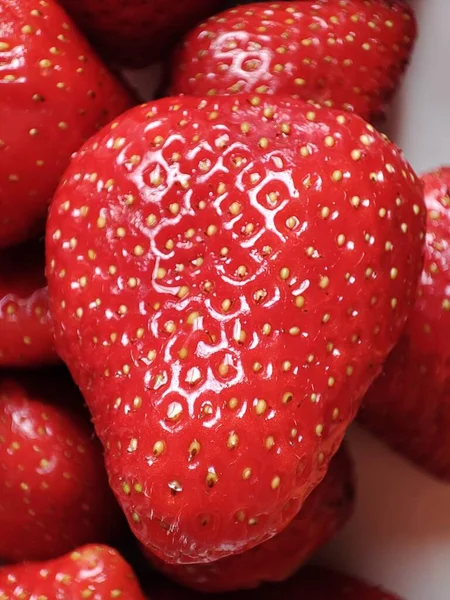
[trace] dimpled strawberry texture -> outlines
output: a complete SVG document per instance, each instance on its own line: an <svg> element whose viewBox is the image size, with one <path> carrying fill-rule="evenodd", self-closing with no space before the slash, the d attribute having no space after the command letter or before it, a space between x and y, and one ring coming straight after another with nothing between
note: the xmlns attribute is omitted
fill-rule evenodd
<svg viewBox="0 0 450 600"><path fill-rule="evenodd" d="M386 363L382 374L376 381L367 395L360 416L362 422L405 456L434 475L450 481L450 442L448 434L450 427L450 205L450 167L444 167L423 177L428 218L425 249L425 261L419 285L418 296L402 337Z"/></svg>
<svg viewBox="0 0 450 600"><path fill-rule="evenodd" d="M380 116L396 88L410 57L416 36L416 22L411 8L401 0L395 2L384 0L305 0L300 2L258 3L235 7L213 17L199 25L188 34L173 60L171 93L201 96L246 93L294 94L303 99L354 112L367 119Z"/></svg>
<svg viewBox="0 0 450 600"><path fill-rule="evenodd" d="M44 560L64 553L83 543L109 540L118 528L120 513L109 489L103 463L101 447L85 414L81 414L76 405L82 401L69 379L50 370L31 376L3 376L0 385L0 561Z"/></svg>
<svg viewBox="0 0 450 600"><path fill-rule="evenodd" d="M155 566L184 585L202 592L219 592L257 587L265 582L283 581L289 577L316 551L337 533L350 517L353 511L355 493L353 465L347 449L344 444L333 458L325 478L309 496L301 510L287 527L280 533L266 542L246 552L204 565L169 565L160 561L153 559Z"/></svg>
<svg viewBox="0 0 450 600"><path fill-rule="evenodd" d="M216 99L168 98L133 109L92 138L73 160L52 203L47 231L47 260L51 311L56 323L56 347L80 385L105 448L110 482L138 539L165 562L208 562L251 548L285 528L323 477L365 392L399 335L412 302L421 265L424 212L421 184L396 147L359 118L276 97L241 96Z"/></svg>
<svg viewBox="0 0 450 600"><path fill-rule="evenodd" d="M55 599L72 600L88 599L97 600L121 599L126 600L145 600L132 569L116 550L106 546L88 545L79 548L71 553L54 560L0 568L0 598L7 600L27 598L35 598L39 600L51 600Z"/></svg>
<svg viewBox="0 0 450 600"><path fill-rule="evenodd" d="M173 45L179 41L180 37L202 20L223 7L225 0L177 0L172 2L164 0L85 0L61 0L61 3L91 40L99 51L114 62L131 67L142 67L154 61L166 58Z"/></svg>
<svg viewBox="0 0 450 600"><path fill-rule="evenodd" d="M33 243L20 247L16 247L0 251L0 366L33 366L58 363L59 359L54 348L53 327L48 305L47 285L44 272L45 268L44 247L39 243Z"/></svg>
<svg viewBox="0 0 450 600"><path fill-rule="evenodd" d="M128 95L106 70L85 41L75 29L62 9L52 0L43 1L33 0L2 0L0 7L0 62L1 66L0 125L0 248L19 243L44 230L47 206L72 153L91 135L132 104Z"/></svg>

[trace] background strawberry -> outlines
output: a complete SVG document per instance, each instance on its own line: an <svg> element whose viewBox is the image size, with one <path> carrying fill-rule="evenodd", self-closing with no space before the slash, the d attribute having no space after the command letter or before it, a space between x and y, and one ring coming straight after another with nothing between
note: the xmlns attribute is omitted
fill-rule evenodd
<svg viewBox="0 0 450 600"><path fill-rule="evenodd" d="M421 184L395 146L359 118L276 97L243 96L217 99L173 98L134 108L89 141L73 160L52 203L47 231L47 258L51 310L56 323L56 347L81 386L105 449L110 481L134 531L147 548L168 562L208 562L251 548L284 528L322 477L366 391L401 332L414 295L421 264L424 211Z"/></svg>
<svg viewBox="0 0 450 600"><path fill-rule="evenodd" d="M79 548L71 553L57 559L45 562L16 565L8 567L0 567L0 598L35 598L40 600L49 599L79 600L88 598L106 600L119 598L125 600L144 600L144 596L130 566L125 561L116 550L105 546L93 545Z"/></svg>
<svg viewBox="0 0 450 600"><path fill-rule="evenodd" d="M344 444L333 458L326 476L316 489L310 494L300 512L282 532L270 540L244 553L226 558L207 565L170 565L151 558L155 565L164 572L186 586L205 592L219 592L257 587L267 581L275 582L287 579L319 548L335 535L352 514L354 502L354 477L353 466L347 449Z"/></svg>
<svg viewBox="0 0 450 600"><path fill-rule="evenodd" d="M178 0L174 3L163 0L110 0L106 3L101 0L61 0L61 3L92 40L99 50L112 61L133 67L139 67L147 65L153 61L166 58L167 53L182 35L204 18L211 15L225 4L225 0Z"/></svg>
<svg viewBox="0 0 450 600"><path fill-rule="evenodd" d="M101 448L84 413L77 406L80 400L72 383L63 374L53 371L44 371L20 379L3 375L0 384L0 561L42 560L59 555L84 542L107 540L119 529L120 515L108 485L103 463Z"/></svg>
<svg viewBox="0 0 450 600"><path fill-rule="evenodd" d="M218 595L208 593L200 596L206 600L298 600L400 600L399 598L386 591L349 576L318 567L309 566L300 570L294 577L282 583L272 584L267 584L257 589ZM161 579L152 581L149 587L152 600L198 600L198 592L192 592Z"/></svg>
<svg viewBox="0 0 450 600"><path fill-rule="evenodd" d="M47 284L44 273L45 263L43 244L35 243L0 251L0 366L38 365L55 363L59 360L54 349L53 328L48 306Z"/></svg>
<svg viewBox="0 0 450 600"><path fill-rule="evenodd" d="M185 39L184 44L173 60L171 93L201 96L244 93L294 94L303 99L354 112L365 118L375 117L384 111L386 104L397 86L410 56L416 35L416 24L412 10L404 1L376 0L305 0L296 2L283 2L276 4L268 2L239 6L213 17L193 30Z"/></svg>
<svg viewBox="0 0 450 600"><path fill-rule="evenodd" d="M130 98L106 70L80 35L74 28L61 8L52 0L41 2L37 0L2 0L0 7L0 49L1 81L0 112L2 116L0 126L0 247L15 244L42 230L47 205L72 154L93 133L130 105Z"/></svg>
<svg viewBox="0 0 450 600"><path fill-rule="evenodd" d="M425 198L428 213L425 256L425 262L419 286L418 297L402 337L386 363L382 375L378 378L366 397L360 418L364 425L380 436L394 448L434 475L450 480L450 362L450 270L450 168L446 167L424 176Z"/></svg>

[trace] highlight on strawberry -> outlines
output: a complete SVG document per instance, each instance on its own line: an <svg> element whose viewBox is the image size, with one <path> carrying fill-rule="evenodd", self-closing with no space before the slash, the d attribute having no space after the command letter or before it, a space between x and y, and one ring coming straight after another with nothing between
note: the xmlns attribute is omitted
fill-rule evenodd
<svg viewBox="0 0 450 600"><path fill-rule="evenodd" d="M373 0L303 0L297 1L252 3L231 8L200 24L189 33L175 53L172 65L170 93L200 96L249 93L294 95L306 101L356 113L366 119L374 119L384 115L385 109L397 88L411 56L417 32L417 26L412 8L405 1Z"/></svg>
<svg viewBox="0 0 450 600"><path fill-rule="evenodd" d="M81 544L96 541L109 541L121 532L122 522L119 510L108 485L100 446L82 406L82 400L66 373L54 370L43 370L38 373L2 373L0 383L0 562L17 562L25 560L44 560L58 556Z"/></svg>
<svg viewBox="0 0 450 600"><path fill-rule="evenodd" d="M248 95L216 98L168 98L131 109L91 139L74 157L51 204L46 237L50 306L55 325L56 346L85 397L104 448L109 481L134 533L147 549L169 563L205 563L248 550L281 532L294 518L313 489L321 482L363 397L401 333L414 298L421 267L425 214L421 183L396 146L356 115L313 106L286 97Z"/></svg>
<svg viewBox="0 0 450 600"><path fill-rule="evenodd" d="M37 366L55 364L59 362L54 345L53 326L48 305L47 285L44 272L45 268L44 248L42 243L35 242L16 247L0 250L0 367Z"/></svg>
<svg viewBox="0 0 450 600"><path fill-rule="evenodd" d="M1 76L0 112L1 116L0 135L0 248L17 244L43 232L48 204L72 155L86 139L132 104L129 95L107 70L72 24L58 3L53 0L2 0L0 4L0 54Z"/></svg>
<svg viewBox="0 0 450 600"><path fill-rule="evenodd" d="M86 545L54 560L0 567L0 598L27 598L76 600L83 599L102 599L145 600L145 597L131 568L118 552L110 547L98 545Z"/></svg>

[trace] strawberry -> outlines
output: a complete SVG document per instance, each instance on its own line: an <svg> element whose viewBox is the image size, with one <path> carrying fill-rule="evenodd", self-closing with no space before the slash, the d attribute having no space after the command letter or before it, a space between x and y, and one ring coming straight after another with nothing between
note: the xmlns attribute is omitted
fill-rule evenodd
<svg viewBox="0 0 450 600"><path fill-rule="evenodd" d="M2 0L0 7L0 49L1 81L0 112L2 116L0 128L0 247L15 244L28 238L43 228L47 205L72 154L95 131L131 105L127 94L105 69L84 40L74 28L59 5L52 0Z"/></svg>
<svg viewBox="0 0 450 600"><path fill-rule="evenodd" d="M43 248L40 244L33 243L19 248L5 249L0 252L0 366L39 365L57 363L58 359L54 348L53 333L53 328L48 306L47 287L44 273L45 263Z"/></svg>
<svg viewBox="0 0 450 600"><path fill-rule="evenodd" d="M44 371L39 375L21 379L3 375L0 383L0 561L45 560L66 552L81 544L96 540L107 540L117 528L116 504L109 489L104 469L101 449L84 414L80 414L76 404L81 402L72 383L57 372Z"/></svg>
<svg viewBox="0 0 450 600"><path fill-rule="evenodd" d="M246 93L295 94L302 99L354 112L365 118L377 117L382 113L397 86L411 54L416 34L416 23L411 8L401 0L304 0L274 4L270 2L257 3L230 9L199 25L188 35L173 61L171 93L201 96Z"/></svg>
<svg viewBox="0 0 450 600"><path fill-rule="evenodd" d="M79 548L71 553L56 559L44 562L18 565L7 567L0 567L0 598L10 599L35 598L39 600L51 600L55 599L72 600L88 599L97 600L121 599L126 600L145 600L132 569L116 550L106 546L90 545Z"/></svg>
<svg viewBox="0 0 450 600"><path fill-rule="evenodd" d="M371 388L365 399L364 408L359 417L362 423L409 459L436 476L450 481L450 440L448 434L450 427L450 318L450 168L446 167L424 176L425 200L428 214L424 268L420 281L417 299L402 336L386 363L382 374Z"/></svg>
<svg viewBox="0 0 450 600"><path fill-rule="evenodd" d="M219 592L257 587L266 581L277 582L288 578L319 548L335 535L351 516L354 502L354 479L353 466L346 447L342 446L333 458L326 476L316 489L310 494L300 512L284 530L275 537L243 554L228 557L210 564L200 565L169 565L158 560L150 559L158 568L184 585L203 592Z"/></svg>
<svg viewBox="0 0 450 600"><path fill-rule="evenodd" d="M206 600L220 599L225 600L342 600L401 600L397 597L386 591L349 576L320 567L309 566L302 569L290 579L282 583L274 584L266 584L256 590L247 590L218 596L214 594L205 594L201 596ZM152 582L150 587L152 600L198 600L199 596L196 592L189 591L161 579Z"/></svg>
<svg viewBox="0 0 450 600"><path fill-rule="evenodd" d="M169 3L165 0L109 0L105 3L101 0L60 0L62 4L97 47L106 57L116 63L131 67L142 67L160 59L164 59L175 43L193 26L223 7L225 0L179 0Z"/></svg>
<svg viewBox="0 0 450 600"><path fill-rule="evenodd" d="M364 394L401 333L413 297L421 265L424 216L422 185L396 147L360 118L278 97L241 96L216 99L168 98L134 108L90 140L72 161L52 202L47 229L47 261L50 307L56 326L56 347L83 391L104 447L110 482L136 536L152 552L169 563L209 562L249 549L273 536L288 524L323 477Z"/></svg>

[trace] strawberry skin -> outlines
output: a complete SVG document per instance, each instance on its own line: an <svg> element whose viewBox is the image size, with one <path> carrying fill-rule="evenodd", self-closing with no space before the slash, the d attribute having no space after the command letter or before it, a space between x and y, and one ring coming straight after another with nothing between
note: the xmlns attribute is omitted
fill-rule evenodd
<svg viewBox="0 0 450 600"><path fill-rule="evenodd" d="M412 302L421 266L424 214L422 185L396 147L357 116L312 107L299 101L273 97L228 97L217 99L169 98L132 109L89 141L73 160L52 202L47 229L47 271L57 350L82 389L104 448L110 482L136 536L151 551L168 563L208 563L250 548L272 537L289 523L321 479L364 395L400 334Z"/></svg>
<svg viewBox="0 0 450 600"><path fill-rule="evenodd" d="M54 348L53 329L48 303L47 285L44 273L45 266L44 249L42 244L33 243L28 245L0 251L0 366L32 366L57 363L59 359Z"/></svg>
<svg viewBox="0 0 450 600"><path fill-rule="evenodd" d="M72 600L88 599L97 600L121 599L126 600L146 600L131 568L116 550L106 546L94 545L86 545L66 555L50 561L10 566L0 568L0 598L7 600L30 598L41 600L51 600L55 599Z"/></svg>
<svg viewBox="0 0 450 600"><path fill-rule="evenodd" d="M284 530L275 537L243 554L233 556L205 565L170 565L154 559L152 561L160 570L186 586L204 592L220 592L258 587L264 582L274 582L283 581L291 576L308 558L339 531L351 516L354 504L354 478L353 465L347 449L344 444L332 459L328 472L323 480L307 499L300 512Z"/></svg>
<svg viewBox="0 0 450 600"><path fill-rule="evenodd" d="M0 384L0 559L10 563L25 560L45 560L66 552L81 544L96 540L108 540L117 527L113 520L121 522L120 515L108 485L103 463L101 448L84 413L80 414L77 404L81 404L79 396L70 380L58 372L44 371L26 379L3 375Z"/></svg>
<svg viewBox="0 0 450 600"><path fill-rule="evenodd" d="M450 481L450 367L450 167L445 167L424 176L425 200L428 214L424 266L419 285L418 296L402 336L386 363L382 373L367 394L360 417L364 425L385 440L388 444L421 467L437 477Z"/></svg>
<svg viewBox="0 0 450 600"><path fill-rule="evenodd" d="M411 8L401 0L394 2L386 0L304 0L299 2L257 3L230 9L199 25L188 35L173 61L171 93L201 96L246 93L294 94L305 100L354 112L367 119L379 116L384 110L399 82L411 54L416 34L416 23Z"/></svg>
<svg viewBox="0 0 450 600"><path fill-rule="evenodd" d="M163 0L107 0L61 0L61 3L81 28L93 42L102 54L114 62L131 67L143 67L154 61L165 59L169 51L190 28L223 7L225 0L178 0L174 3Z"/></svg>
<svg viewBox="0 0 450 600"><path fill-rule="evenodd" d="M212 600L220 598L222 600L334 600L400 600L400 598L380 588L372 586L358 579L320 567L308 566L303 568L291 578L285 582L274 584L266 584L255 590L248 590L218 595L208 593L201 596L205 600ZM151 583L151 600L198 600L199 596L197 592L190 591L160 579Z"/></svg>
<svg viewBox="0 0 450 600"><path fill-rule="evenodd" d="M0 8L0 47L1 81L0 112L2 116L0 128L0 247L16 244L43 230L47 205L72 154L93 133L131 105L128 95L106 70L79 33L75 30L62 9L52 0L2 0Z"/></svg>

